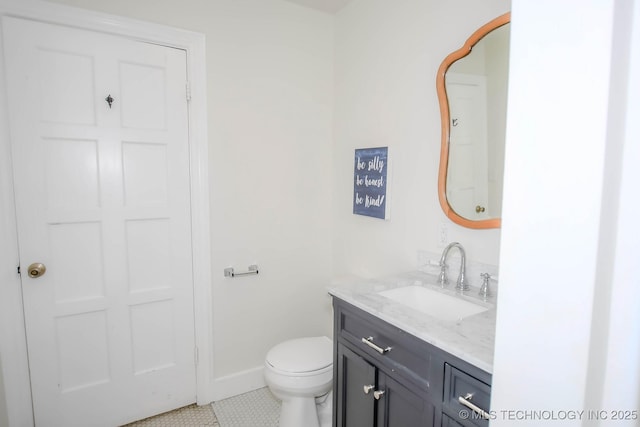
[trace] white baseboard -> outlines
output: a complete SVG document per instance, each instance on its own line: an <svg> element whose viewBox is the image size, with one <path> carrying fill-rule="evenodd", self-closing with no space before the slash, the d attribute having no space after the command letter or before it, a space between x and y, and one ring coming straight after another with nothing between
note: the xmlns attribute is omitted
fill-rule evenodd
<svg viewBox="0 0 640 427"><path fill-rule="evenodd" d="M217 401L262 388L266 386L263 371L263 367L259 366L248 370L243 371L230 375L214 379L210 396L212 401Z"/></svg>

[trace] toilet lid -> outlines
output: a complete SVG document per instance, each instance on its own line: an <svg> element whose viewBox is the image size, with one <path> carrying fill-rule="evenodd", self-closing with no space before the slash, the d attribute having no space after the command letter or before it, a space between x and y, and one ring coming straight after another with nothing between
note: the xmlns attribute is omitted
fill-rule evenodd
<svg viewBox="0 0 640 427"><path fill-rule="evenodd" d="M328 338L323 336L319 337L303 338L286 341L275 346L267 353L266 360L270 365L279 370L286 372L299 373L320 370L332 365L333 349L332 341Z"/></svg>

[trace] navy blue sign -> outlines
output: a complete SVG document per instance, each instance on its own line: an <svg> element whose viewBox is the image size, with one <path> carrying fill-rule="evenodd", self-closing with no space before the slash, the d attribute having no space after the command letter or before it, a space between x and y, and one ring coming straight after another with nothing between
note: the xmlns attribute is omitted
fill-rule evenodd
<svg viewBox="0 0 640 427"><path fill-rule="evenodd" d="M377 147L379 148L356 149L354 163L354 188L353 213L382 219L386 219L387 185L388 153L388 147Z"/></svg>

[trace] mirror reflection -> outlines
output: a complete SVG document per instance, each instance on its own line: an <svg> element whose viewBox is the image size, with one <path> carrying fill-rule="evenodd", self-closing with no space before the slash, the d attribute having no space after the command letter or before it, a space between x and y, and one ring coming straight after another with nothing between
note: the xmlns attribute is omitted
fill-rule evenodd
<svg viewBox="0 0 640 427"><path fill-rule="evenodd" d="M492 228L500 226L503 181L509 51L509 14L500 17L479 29L470 37L462 48L448 56L442 64L437 83L441 106L443 138L442 142L439 189L441 205L448 217L458 224L472 228Z"/></svg>

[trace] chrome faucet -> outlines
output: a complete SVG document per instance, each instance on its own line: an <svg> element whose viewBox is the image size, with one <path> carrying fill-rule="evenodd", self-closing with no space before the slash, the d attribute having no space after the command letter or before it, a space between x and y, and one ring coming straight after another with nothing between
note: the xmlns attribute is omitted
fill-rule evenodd
<svg viewBox="0 0 640 427"><path fill-rule="evenodd" d="M445 287L449 282L447 275L448 265L445 263L450 250L454 247L458 248L461 255L460 270L456 285L456 290L461 291L465 291L469 290L469 285L466 280L465 269L466 258L464 249L460 243L456 242L451 242L444 250L440 262L440 273L438 281L441 287Z"/></svg>

